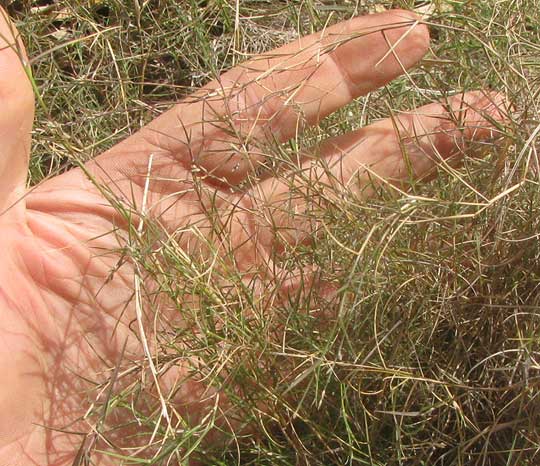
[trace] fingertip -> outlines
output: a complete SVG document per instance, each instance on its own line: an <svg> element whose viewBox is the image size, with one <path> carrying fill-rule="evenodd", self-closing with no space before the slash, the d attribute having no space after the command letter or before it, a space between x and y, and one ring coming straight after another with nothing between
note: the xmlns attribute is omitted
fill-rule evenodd
<svg viewBox="0 0 540 466"><path fill-rule="evenodd" d="M33 91L25 68L28 64L28 60L25 47L15 26L6 11L0 7L0 99L5 107L11 106L26 112L31 108L33 109L34 99Z"/></svg>
<svg viewBox="0 0 540 466"><path fill-rule="evenodd" d="M487 90L472 90L456 96L462 95L463 100L472 107L483 108L487 108L495 106L499 107L503 105L507 101L506 97L503 93L495 91Z"/></svg>
<svg viewBox="0 0 540 466"><path fill-rule="evenodd" d="M511 104L507 96L503 93L495 91L478 91L478 105L479 109L496 120L502 122L507 121Z"/></svg>
<svg viewBox="0 0 540 466"><path fill-rule="evenodd" d="M394 16L398 21L407 23L409 27L413 26L411 33L420 44L427 48L429 47L430 39L430 35L428 26L425 23L422 16L413 11L402 9L389 10L388 14Z"/></svg>
<svg viewBox="0 0 540 466"><path fill-rule="evenodd" d="M465 133L466 138L473 140L484 141L491 140L501 135L497 127L508 123L511 105L506 95L496 91L476 90L452 97L451 108L454 113L462 123Z"/></svg>
<svg viewBox="0 0 540 466"><path fill-rule="evenodd" d="M25 68L27 61L25 50L16 28L4 9L0 9L0 146L1 150L0 165L0 211L21 197L24 190L31 142L31 133L34 111L34 95L32 86ZM12 212L21 212L12 208Z"/></svg>
<svg viewBox="0 0 540 466"><path fill-rule="evenodd" d="M386 16L385 21L389 26L385 31L389 44L395 47L395 55L399 57L402 65L407 69L417 64L425 55L428 51L430 46L430 34L429 29L423 21L421 16L412 11L400 9L395 9L381 14Z"/></svg>

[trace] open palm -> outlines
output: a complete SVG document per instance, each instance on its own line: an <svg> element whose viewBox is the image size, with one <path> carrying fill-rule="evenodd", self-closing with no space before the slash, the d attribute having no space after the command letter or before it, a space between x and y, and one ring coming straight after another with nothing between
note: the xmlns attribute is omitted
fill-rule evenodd
<svg viewBox="0 0 540 466"><path fill-rule="evenodd" d="M329 140L274 170L267 169L271 145L286 141L354 99L380 87L417 63L430 47L427 29L412 12L395 11L349 20L250 61L230 71L90 163L48 180L28 191L25 187L33 116L33 93L22 62L22 46L4 12L0 18L0 226L3 257L0 267L0 465L72 465L86 442L100 442L84 417L93 402L103 394L103 385L122 361L141 361L153 352L153 335L161 329L154 321L154 312L168 313L168 302L158 294L152 294L153 282L125 253L151 224L157 224L175 240L175 247L189 257L237 270L245 283L278 298L309 282L309 270L300 275L282 270L272 259L285 245L309 242L317 228L303 216L312 203L321 207L328 198L323 187L349 189L366 199L383 183L398 187L431 176L440 162L460 157L468 141L491 138L496 134L488 121L502 118L500 96L478 92L461 95ZM189 378L187 369L177 365L160 383L162 395L174 392L178 415L188 420L202 417L209 402L204 382ZM91 464L118 464L119 460L93 454ZM121 437L127 438L128 427L107 440L121 446ZM106 422L121 425L126 421L119 416ZM184 299L196 306L196 295Z"/></svg>

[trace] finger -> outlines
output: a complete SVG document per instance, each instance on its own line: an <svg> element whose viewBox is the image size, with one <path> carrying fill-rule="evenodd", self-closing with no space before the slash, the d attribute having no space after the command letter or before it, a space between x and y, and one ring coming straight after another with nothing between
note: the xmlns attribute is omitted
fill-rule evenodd
<svg viewBox="0 0 540 466"><path fill-rule="evenodd" d="M376 188L381 184L390 184L401 187L430 178L438 168L450 159L462 158L472 141L480 142L492 140L498 133L494 123L505 121L506 100L502 95L494 93L471 92L451 97L447 102L429 104L409 113L404 113L351 133L329 140L322 148L322 156L327 168L325 181L329 182L333 180L358 192L365 198L372 196ZM304 168L308 167L310 163L305 163Z"/></svg>
<svg viewBox="0 0 540 466"><path fill-rule="evenodd" d="M305 162L298 171L286 174L283 178L266 180L256 187L256 196L269 212L267 219L271 219L276 230L286 242L303 242L309 232L317 229L309 214L310 205L321 205L326 200L334 200L342 190L352 191L364 199L371 197L383 185L405 189L412 183L432 177L440 166L447 167L450 160L454 163L463 156L472 141L480 142L492 139L499 134L495 123L504 121L506 102L502 95L472 92L456 96L443 103L434 103L420 108L410 113L404 113L350 133L329 140L322 146L320 156ZM266 242L273 241L267 236Z"/></svg>
<svg viewBox="0 0 540 466"><path fill-rule="evenodd" d="M232 70L208 86L198 101L181 104L149 125L145 131L145 137L153 141L155 146L161 147L175 154L185 164L196 163L204 173L237 185L265 158L264 142L282 142L294 136L306 125L313 124L357 97L378 88L398 76L418 62L428 50L429 34L426 26L418 23L419 17L411 12L396 10L379 14L359 17L336 25L252 60Z"/></svg>
<svg viewBox="0 0 540 466"><path fill-rule="evenodd" d="M24 48L17 31L4 10L0 6L0 106L1 110L0 115L0 215L5 215L7 210L14 212L23 208L17 201L21 199L25 189L25 184L30 148L31 132L34 110L33 91L23 65L26 60Z"/></svg>

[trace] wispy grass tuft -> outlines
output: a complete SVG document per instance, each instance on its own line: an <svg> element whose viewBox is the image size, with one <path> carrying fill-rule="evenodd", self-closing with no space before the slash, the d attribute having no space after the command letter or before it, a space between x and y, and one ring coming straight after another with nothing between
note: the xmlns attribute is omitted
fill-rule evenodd
<svg viewBox="0 0 540 466"><path fill-rule="evenodd" d="M193 459L213 465L535 465L540 463L540 201L538 156L540 129L540 5L537 0L416 1L270 1L198 0L143 2L60 0L53 2L14 1L9 6L29 46L36 82L43 102L38 111L30 184L70 167L75 160L91 158L137 130L144 123L236 63L342 19L384 7L429 8L433 47L419 69L341 110L316 129L282 149L284 158L325 137L363 126L390 114L471 89L495 89L507 93L515 108L501 131L506 137L501 147L486 143L457 171L449 170L431 184L415 186L406 197L361 201L351 194L338 197L319 214L323 225L313 246L291 250L282 266L317 264L338 291L330 303L310 293L270 307L225 259L217 266L185 254L174 238L148 223L145 236L128 251L142 276L152 276L159 292L171 298L182 317L182 325L170 323L158 338L154 364L159 377L173 365L184 365L229 399L226 404L209 410L206 417L169 429L159 409L138 409L136 402L147 388L140 377L107 395L106 412L128 411L139 426L136 436L154 433L153 459L145 462L146 452L122 454L124 464L171 464ZM142 361L110 377L121 379L145 373L147 365ZM217 421L221 410L228 410L229 427Z"/></svg>

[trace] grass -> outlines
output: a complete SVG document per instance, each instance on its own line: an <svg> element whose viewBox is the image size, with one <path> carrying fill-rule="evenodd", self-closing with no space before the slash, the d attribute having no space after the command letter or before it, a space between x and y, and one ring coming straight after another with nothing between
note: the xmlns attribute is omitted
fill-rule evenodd
<svg viewBox="0 0 540 466"><path fill-rule="evenodd" d="M236 286L226 290L196 280L199 265L184 257L171 238L164 243L158 258L141 244L132 254L139 266L153 273L162 292L168 294L198 332L173 327L155 357L158 373L169 364L195 356L205 363L193 368L230 396L232 417L251 427L228 435L225 445L201 441L212 432L213 415L174 433L163 430L159 409L151 415L133 412L145 430L156 430L165 443L151 462L143 462L144 452L125 460L126 464L170 464L192 458L215 465L535 465L540 463L540 279L538 145L540 122L540 3L536 0L342 1L300 1L166 0L143 2L60 0L52 2L13 1L9 6L28 45L42 103L38 108L30 184L103 152L180 99L251 54L267 50L344 18L385 7L416 7L431 3L432 50L419 69L341 110L285 150L294 151L317 140L367 124L389 114L389 109L406 110L456 91L491 88L506 92L516 107L515 115L502 129L507 138L500 149L490 146L479 148L486 157L468 159L459 171L445 174L430 184L415 187L404 199L382 198L361 203L350 194L321 213L325 227L312 247L291 252L289 263L319 264L327 280L338 284L339 293L330 304L312 296L274 307L270 317L231 270L226 278ZM136 384L110 396L108 409L127 410L142 386ZM186 297L195 295L199 305L190 307Z"/></svg>

